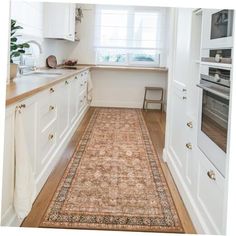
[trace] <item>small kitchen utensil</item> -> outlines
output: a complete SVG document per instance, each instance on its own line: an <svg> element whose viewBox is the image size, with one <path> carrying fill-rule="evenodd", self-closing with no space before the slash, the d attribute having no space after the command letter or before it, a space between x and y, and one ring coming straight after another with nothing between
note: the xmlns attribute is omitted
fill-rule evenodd
<svg viewBox="0 0 236 236"><path fill-rule="evenodd" d="M57 66L57 60L55 56L53 55L50 55L48 58L47 56L46 63L49 68L56 68Z"/></svg>

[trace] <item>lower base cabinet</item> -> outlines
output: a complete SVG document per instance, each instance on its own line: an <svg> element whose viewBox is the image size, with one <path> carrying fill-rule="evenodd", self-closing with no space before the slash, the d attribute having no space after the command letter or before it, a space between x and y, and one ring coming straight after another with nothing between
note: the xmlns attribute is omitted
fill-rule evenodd
<svg viewBox="0 0 236 236"><path fill-rule="evenodd" d="M15 141L15 136L19 129L15 124L16 109L20 107L21 123L23 127L25 141L31 160L30 164L34 172L36 183L36 193L39 193L51 172L55 166L64 150L89 107L87 100L87 87L84 82L84 77L80 73L87 74L90 72L87 69L86 73L83 71L65 81L63 81L39 93L16 104L6 107L5 126L5 134L4 151L2 188L1 223L2 226L19 226L23 220L18 218L15 211L13 202L14 198L14 186L15 170L14 166L16 156L14 150ZM80 103L81 97L84 102Z"/></svg>

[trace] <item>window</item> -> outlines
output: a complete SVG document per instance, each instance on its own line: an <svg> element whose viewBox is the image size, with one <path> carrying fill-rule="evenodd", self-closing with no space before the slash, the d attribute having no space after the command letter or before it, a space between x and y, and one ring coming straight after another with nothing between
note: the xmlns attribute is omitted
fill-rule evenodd
<svg viewBox="0 0 236 236"><path fill-rule="evenodd" d="M165 9L157 8L152 9L148 8L117 7L97 6L96 12L95 35L96 64L128 65L153 66L160 66L160 61L165 53L164 49L165 23Z"/></svg>

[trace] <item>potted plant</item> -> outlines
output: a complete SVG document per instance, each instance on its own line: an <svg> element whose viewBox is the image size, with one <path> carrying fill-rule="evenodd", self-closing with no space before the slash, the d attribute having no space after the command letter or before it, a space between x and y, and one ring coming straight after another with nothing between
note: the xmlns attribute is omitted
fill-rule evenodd
<svg viewBox="0 0 236 236"><path fill-rule="evenodd" d="M27 43L17 43L17 36L20 36L15 34L18 29L22 29L24 28L18 25L17 25L15 20L11 20L11 28L10 45L10 79L12 79L16 77L18 68L18 65L13 63L13 58L16 58L20 56L20 55L25 53L25 48L29 48L31 46Z"/></svg>

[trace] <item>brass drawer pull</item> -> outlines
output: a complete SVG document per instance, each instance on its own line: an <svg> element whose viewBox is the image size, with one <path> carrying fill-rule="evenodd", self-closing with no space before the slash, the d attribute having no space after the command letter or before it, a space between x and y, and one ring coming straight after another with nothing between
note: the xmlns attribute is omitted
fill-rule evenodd
<svg viewBox="0 0 236 236"><path fill-rule="evenodd" d="M78 76L75 76L76 81L78 78Z"/></svg>
<svg viewBox="0 0 236 236"><path fill-rule="evenodd" d="M215 181L216 179L215 172L212 170L211 170L207 172L208 177L213 180Z"/></svg>
<svg viewBox="0 0 236 236"><path fill-rule="evenodd" d="M184 88L183 87L182 91L185 92L188 90Z"/></svg>
<svg viewBox="0 0 236 236"><path fill-rule="evenodd" d="M52 140L54 137L54 135L53 134L49 134L48 139L48 140Z"/></svg>
<svg viewBox="0 0 236 236"><path fill-rule="evenodd" d="M188 98L185 96L183 96L182 99L185 100Z"/></svg>
<svg viewBox="0 0 236 236"><path fill-rule="evenodd" d="M186 146L188 149L192 150L192 144L191 143L187 143Z"/></svg>
<svg viewBox="0 0 236 236"><path fill-rule="evenodd" d="M66 80L65 83L67 85L70 83Z"/></svg>
<svg viewBox="0 0 236 236"><path fill-rule="evenodd" d="M50 92L53 93L55 90L52 88L50 88Z"/></svg>
<svg viewBox="0 0 236 236"><path fill-rule="evenodd" d="M190 122L187 122L187 126L190 128L193 128L193 124L191 120Z"/></svg>
<svg viewBox="0 0 236 236"><path fill-rule="evenodd" d="M55 107L51 105L50 107L49 105L49 111L51 111L55 109Z"/></svg>

